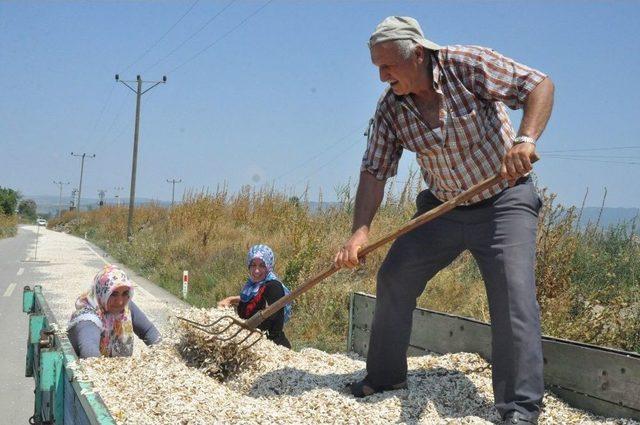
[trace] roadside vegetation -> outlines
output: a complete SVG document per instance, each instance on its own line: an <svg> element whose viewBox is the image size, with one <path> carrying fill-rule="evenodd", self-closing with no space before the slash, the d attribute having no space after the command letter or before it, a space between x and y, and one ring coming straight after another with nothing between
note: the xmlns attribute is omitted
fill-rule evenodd
<svg viewBox="0 0 640 425"><path fill-rule="evenodd" d="M238 292L246 277L244 259L248 247L256 243L267 243L276 252L276 272L291 289L329 266L336 250L349 234L353 203L353 191L348 184L339 190L340 207L321 205L313 210L305 196L300 199L269 189L245 188L233 195L223 188L213 193L189 193L181 203L170 209L152 205L137 208L135 213L134 236L131 244L126 241L127 208L108 206L81 214L69 213L50 221L50 227L85 236L103 248L118 261L124 263L180 297L182 270L189 270L190 282L188 301L196 306L211 307L222 298ZM640 351L640 291L636 278L640 273L640 249L633 224L624 224L604 230L592 225L582 229L577 227L579 211L558 205L553 195L543 191L544 205L540 218L537 267L539 300L542 311L543 332L548 335L633 351ZM331 352L344 350L347 331L349 293L356 290L375 294L375 275L389 246L368 255L365 267L351 271L341 271L318 285L294 303L294 316L288 325L288 334L295 348L310 346ZM470 255L464 254L435 277L418 302L422 307L489 321L488 305L480 274ZM374 222L372 241L403 224L414 212L413 200L420 189L420 179L414 174L402 187L390 187L383 205Z"/></svg>
<svg viewBox="0 0 640 425"><path fill-rule="evenodd" d="M18 217L16 213L20 196L18 192L12 189L0 187L0 239L15 236L17 232Z"/></svg>
<svg viewBox="0 0 640 425"><path fill-rule="evenodd" d="M17 232L17 228L18 220L16 215L7 215L3 213L0 213L0 239L15 236Z"/></svg>

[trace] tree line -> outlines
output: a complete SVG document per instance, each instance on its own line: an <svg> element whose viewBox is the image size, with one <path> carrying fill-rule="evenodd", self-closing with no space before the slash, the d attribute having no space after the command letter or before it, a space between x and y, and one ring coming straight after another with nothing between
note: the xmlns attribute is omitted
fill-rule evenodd
<svg viewBox="0 0 640 425"><path fill-rule="evenodd" d="M22 199L22 195L16 190L9 188L0 187L0 213L4 215L11 216L18 214L23 219L33 221L37 219L37 214L36 210L37 206L35 201L31 199Z"/></svg>

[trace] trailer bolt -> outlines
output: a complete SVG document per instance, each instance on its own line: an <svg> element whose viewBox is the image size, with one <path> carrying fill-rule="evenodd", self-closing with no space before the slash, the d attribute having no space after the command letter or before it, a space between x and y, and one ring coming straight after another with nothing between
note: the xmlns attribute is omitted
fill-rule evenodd
<svg viewBox="0 0 640 425"><path fill-rule="evenodd" d="M39 343L39 347L42 348L49 348L53 347L54 343L54 331L48 328L41 330Z"/></svg>

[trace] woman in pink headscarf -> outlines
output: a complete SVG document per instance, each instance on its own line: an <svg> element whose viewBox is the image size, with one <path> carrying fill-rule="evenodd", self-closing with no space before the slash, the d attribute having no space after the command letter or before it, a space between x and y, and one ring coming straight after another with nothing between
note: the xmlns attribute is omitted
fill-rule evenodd
<svg viewBox="0 0 640 425"><path fill-rule="evenodd" d="M134 333L148 345L154 344L160 341L161 337L157 329L137 306L130 300L133 296L133 284L123 271L112 265L107 265L95 276L90 289L78 298L75 305L76 311L72 314L68 324L67 331L71 343L80 358L104 356L113 357L131 356L133 350Z"/></svg>

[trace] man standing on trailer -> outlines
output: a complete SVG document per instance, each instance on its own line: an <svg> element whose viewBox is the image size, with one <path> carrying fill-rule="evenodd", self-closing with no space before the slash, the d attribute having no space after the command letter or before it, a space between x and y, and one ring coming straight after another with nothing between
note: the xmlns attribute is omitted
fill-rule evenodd
<svg viewBox="0 0 640 425"><path fill-rule="evenodd" d="M359 264L358 250L367 244L370 225L382 200L386 180L395 175L402 150L406 149L415 153L428 189L417 195L417 216L456 196L473 185L500 172L505 179L503 183L481 192L465 204L398 238L392 245L377 275L377 300L368 353L366 378L351 385L353 396L360 397L407 386L407 351L416 301L431 278L465 250L469 250L477 261L487 289L492 326L493 389L496 408L506 423L536 424L544 391L539 307L536 300L535 263L537 220L541 202L529 175L536 144L551 114L554 88L548 76L487 48L475 46L440 46L424 38L418 22L410 17L387 17L378 25L369 41L372 62L379 69L380 79L389 85L378 102L373 127L363 159L356 199L352 235L336 255L335 262L340 267L355 267ZM524 108L523 119L516 135L504 105L514 109Z"/></svg>

